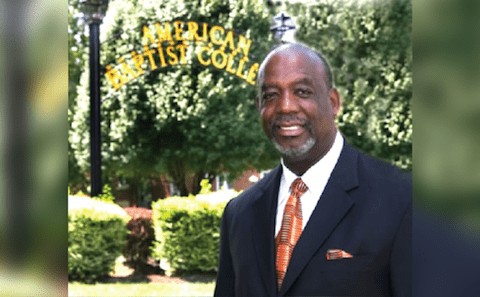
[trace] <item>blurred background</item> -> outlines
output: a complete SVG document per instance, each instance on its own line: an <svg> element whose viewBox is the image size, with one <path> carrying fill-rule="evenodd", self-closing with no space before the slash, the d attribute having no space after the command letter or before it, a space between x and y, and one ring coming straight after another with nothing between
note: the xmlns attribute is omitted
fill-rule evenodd
<svg viewBox="0 0 480 297"><path fill-rule="evenodd" d="M66 266L67 262L66 240L67 236L67 205L66 194L67 170L66 141L68 125L67 119L68 79L67 22L66 3L62 1L1 1L0 6L0 75L1 79L0 142L0 296L58 296L66 294L67 286Z"/></svg>
<svg viewBox="0 0 480 297"><path fill-rule="evenodd" d="M480 164L479 159L480 121L479 81L480 75L479 34L477 29L479 24L478 14L480 8L477 4L473 5L466 1L414 1L413 18L413 25L414 139L413 159L414 195L414 275L415 285L414 292L418 296L473 296L479 294L479 289L475 284L479 279L476 269L480 264L479 246L480 222Z"/></svg>
<svg viewBox="0 0 480 297"><path fill-rule="evenodd" d="M68 35L67 28L68 4L63 1L19 1L0 2L0 75L1 79L0 128L0 294L7 296L61 296L67 294L67 198L68 168ZM479 158L480 138L480 63L479 4L467 1L423 0L413 2L413 116L414 122L413 147L414 201L415 210L414 227L415 284L413 296L478 296L477 282L480 259L478 251L480 220L480 162Z"/></svg>

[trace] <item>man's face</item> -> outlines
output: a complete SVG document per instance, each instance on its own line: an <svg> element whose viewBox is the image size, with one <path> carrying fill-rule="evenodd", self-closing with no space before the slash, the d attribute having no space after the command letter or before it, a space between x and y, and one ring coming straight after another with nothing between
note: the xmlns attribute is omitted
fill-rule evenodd
<svg viewBox="0 0 480 297"><path fill-rule="evenodd" d="M288 49L276 53L269 59L264 69L263 81L261 81L261 90L260 107L264 131L280 152L285 159L298 160L317 161L327 153L334 141L336 132L334 119L340 107L338 93L334 88L330 89L327 85L321 61L316 55L303 51Z"/></svg>

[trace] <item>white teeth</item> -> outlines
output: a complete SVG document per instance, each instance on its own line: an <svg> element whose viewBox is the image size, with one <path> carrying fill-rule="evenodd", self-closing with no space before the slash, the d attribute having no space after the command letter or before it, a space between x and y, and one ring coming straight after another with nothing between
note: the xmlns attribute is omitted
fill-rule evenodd
<svg viewBox="0 0 480 297"><path fill-rule="evenodd" d="M290 126L288 127L281 127L281 129L286 130L295 130L299 128L299 126Z"/></svg>

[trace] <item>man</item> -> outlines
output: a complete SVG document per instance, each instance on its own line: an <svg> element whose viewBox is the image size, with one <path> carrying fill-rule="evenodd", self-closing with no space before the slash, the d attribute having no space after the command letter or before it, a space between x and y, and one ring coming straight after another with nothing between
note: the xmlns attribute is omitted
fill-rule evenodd
<svg viewBox="0 0 480 297"><path fill-rule="evenodd" d="M333 122L341 107L339 92L333 87L332 77L328 64L322 56L302 44L283 44L269 53L260 67L258 80L260 91L256 102L261 113L263 128L282 156L282 164L249 189L227 204L222 220L220 261L215 296L377 296L382 295L411 296L411 175L392 166L361 153L346 143Z"/></svg>

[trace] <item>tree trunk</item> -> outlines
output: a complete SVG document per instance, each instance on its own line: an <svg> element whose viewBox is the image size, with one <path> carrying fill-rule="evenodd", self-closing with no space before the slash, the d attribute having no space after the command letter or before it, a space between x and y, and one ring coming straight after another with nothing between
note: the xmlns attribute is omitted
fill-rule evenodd
<svg viewBox="0 0 480 297"><path fill-rule="evenodd" d="M169 196L168 184L165 182L162 176L156 176L152 175L150 179L150 189L152 197L152 202L154 202L160 199L163 199Z"/></svg>
<svg viewBox="0 0 480 297"><path fill-rule="evenodd" d="M200 192L201 188L200 183L203 178L204 180L205 175L205 171L201 171L194 174L193 173L192 182L192 193L193 195L197 195Z"/></svg>
<svg viewBox="0 0 480 297"><path fill-rule="evenodd" d="M189 193L186 184L185 167L184 162L181 161L177 162L173 161L175 162L170 162L168 165L168 172L180 193L181 196L188 196Z"/></svg>
<svg viewBox="0 0 480 297"><path fill-rule="evenodd" d="M136 207L139 205L138 188L138 184L136 180L132 180L128 182L129 186L128 194L129 200L131 206Z"/></svg>

